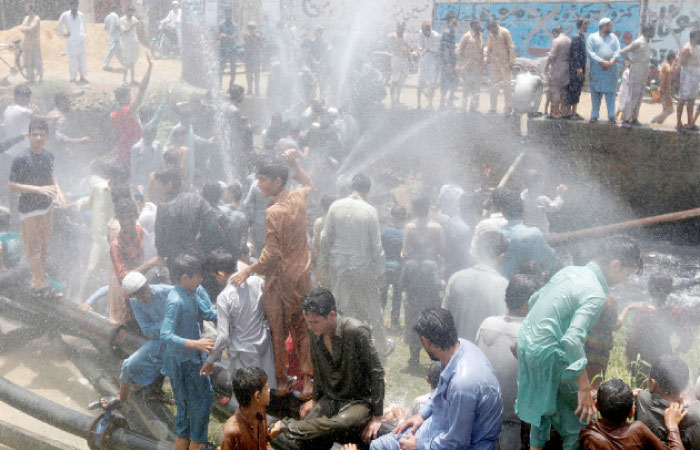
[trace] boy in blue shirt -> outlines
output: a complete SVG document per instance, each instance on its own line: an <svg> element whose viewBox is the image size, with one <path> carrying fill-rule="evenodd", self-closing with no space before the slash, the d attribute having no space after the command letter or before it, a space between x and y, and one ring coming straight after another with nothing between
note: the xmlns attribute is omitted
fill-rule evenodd
<svg viewBox="0 0 700 450"><path fill-rule="evenodd" d="M170 378L177 409L176 430L177 438L172 450L199 450L207 441L210 410L213 400L213 390L209 376L202 375L200 371L206 360L206 355L213 349L214 341L201 337L200 323L202 320L215 321L217 317L206 292L200 285L203 279L202 272L202 265L199 259L191 255L181 254L174 258L170 266L170 277L176 284L168 296L165 315L159 336L166 345L163 361L163 374Z"/></svg>

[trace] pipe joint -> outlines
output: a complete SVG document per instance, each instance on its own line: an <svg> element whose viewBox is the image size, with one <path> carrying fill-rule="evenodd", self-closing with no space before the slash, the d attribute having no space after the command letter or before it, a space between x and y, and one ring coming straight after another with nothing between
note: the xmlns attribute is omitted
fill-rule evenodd
<svg viewBox="0 0 700 450"><path fill-rule="evenodd" d="M122 417L116 416L113 411L106 411L94 420L88 432L87 441L88 445L91 450L109 450L110 448L109 444L111 439L112 433L120 429L128 430L128 422Z"/></svg>

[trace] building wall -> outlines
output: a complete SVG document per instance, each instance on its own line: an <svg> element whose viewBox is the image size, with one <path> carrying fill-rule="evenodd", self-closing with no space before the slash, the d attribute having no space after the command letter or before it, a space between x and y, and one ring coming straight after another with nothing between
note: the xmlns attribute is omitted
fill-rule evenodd
<svg viewBox="0 0 700 450"><path fill-rule="evenodd" d="M668 52L672 50L677 50L688 41L690 29L700 29L700 0L649 0L647 15L649 20L657 23L657 32L653 44L655 55L659 60L663 59Z"/></svg>

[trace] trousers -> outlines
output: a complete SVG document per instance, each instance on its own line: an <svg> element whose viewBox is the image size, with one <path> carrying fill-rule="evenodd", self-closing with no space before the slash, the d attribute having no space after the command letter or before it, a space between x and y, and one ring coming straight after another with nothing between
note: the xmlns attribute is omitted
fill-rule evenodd
<svg viewBox="0 0 700 450"><path fill-rule="evenodd" d="M68 53L69 61L69 72L71 81L76 81L78 73L79 73L82 79L86 79L87 73L86 51L84 47L81 50Z"/></svg>
<svg viewBox="0 0 700 450"><path fill-rule="evenodd" d="M39 290L49 287L47 276L47 272L49 241L52 232L53 216L52 210L44 214L27 218L20 221L20 232L22 241L26 247L28 256L30 269L32 276L32 288Z"/></svg>
<svg viewBox="0 0 700 450"><path fill-rule="evenodd" d="M479 106L479 97L481 78L480 73L465 73L462 75L463 89L462 104L461 106L464 111L467 107L467 101L469 101L469 111L476 111Z"/></svg>
<svg viewBox="0 0 700 450"><path fill-rule="evenodd" d="M116 56L119 62L123 64L123 57L120 40L113 40L115 41L110 40L109 49L105 60L103 64L103 68L108 68L112 58Z"/></svg>
<svg viewBox="0 0 700 450"><path fill-rule="evenodd" d="M497 108L497 99L502 86L504 94L504 108L505 112L511 112L512 96L512 89L511 82L512 74L510 70L494 70L492 67L491 71L490 84L490 110L495 111Z"/></svg>
<svg viewBox="0 0 700 450"><path fill-rule="evenodd" d="M674 113L674 104L670 92L666 91L662 92L661 99L661 103L663 108L662 112L653 118L650 122L661 124L665 121L667 117Z"/></svg>
<svg viewBox="0 0 700 450"><path fill-rule="evenodd" d="M405 338L409 345L410 361L417 364L422 345L417 333L413 332L413 327L423 311L429 308L440 306L439 288L440 284L438 263L431 260L409 260L405 262L401 277L401 284L406 292L405 323Z"/></svg>
<svg viewBox="0 0 700 450"><path fill-rule="evenodd" d="M158 339L156 340L149 340L127 358L123 361L119 378L120 382L125 383L133 383L143 387L147 386L154 382L160 375L162 367L162 342Z"/></svg>
<svg viewBox="0 0 700 450"><path fill-rule="evenodd" d="M597 119L599 118L601 102L603 95L605 96L606 106L608 114L608 118L611 120L615 120L615 108L616 92L603 92L591 90L592 109L591 114L591 119Z"/></svg>
<svg viewBox="0 0 700 450"><path fill-rule="evenodd" d="M628 121L633 120L637 120L639 115L640 108L644 91L644 85L640 84L634 84L630 83L629 90L629 98L625 110L624 120Z"/></svg>

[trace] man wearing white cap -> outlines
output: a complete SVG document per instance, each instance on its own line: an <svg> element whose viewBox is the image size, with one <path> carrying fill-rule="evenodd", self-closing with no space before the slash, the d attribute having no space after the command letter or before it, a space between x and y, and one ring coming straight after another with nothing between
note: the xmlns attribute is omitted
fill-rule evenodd
<svg viewBox="0 0 700 450"><path fill-rule="evenodd" d="M177 39L177 45L181 53L182 49L181 42L182 44L182 11L180 8L180 3L177 1L172 1L172 8L169 12L165 19L160 22L161 25L167 27L168 29L175 30Z"/></svg>
<svg viewBox="0 0 700 450"><path fill-rule="evenodd" d="M149 340L129 357L123 361L120 376L120 389L117 397L102 398L100 402L102 408L109 409L126 400L130 389L139 390L156 382L161 377L162 357L164 350L164 345L160 339L160 332L165 313L167 298L173 287L169 285L150 285L144 275L137 271L133 271L126 275L122 282L122 290L129 300L133 315L142 333ZM154 388L154 395L158 397L162 396L159 383Z"/></svg>
<svg viewBox="0 0 700 450"><path fill-rule="evenodd" d="M592 108L590 123L597 123L602 97L605 96L609 122L615 125L615 102L618 74L616 62L620 49L619 41L616 35L612 33L612 21L608 18L602 18L599 23L599 31L590 35L586 43L586 49L590 62L590 85Z"/></svg>

